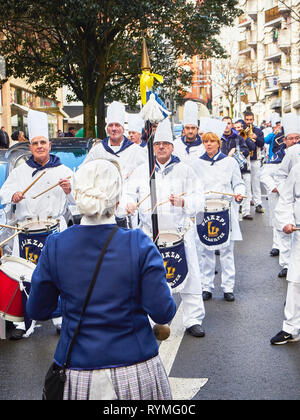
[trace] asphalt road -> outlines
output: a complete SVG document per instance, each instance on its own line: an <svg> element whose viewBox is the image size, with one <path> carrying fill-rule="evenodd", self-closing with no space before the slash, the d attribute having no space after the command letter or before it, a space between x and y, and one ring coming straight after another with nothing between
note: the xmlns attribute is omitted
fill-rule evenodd
<svg viewBox="0 0 300 420"><path fill-rule="evenodd" d="M279 271L278 258L270 257L269 253L271 246L271 230L267 225L267 213L263 215L255 214L253 221L242 221L241 226L245 240L236 244L236 301L232 303L225 302L220 287L220 273L216 277L216 287L212 300L206 302L206 316L204 322L206 337L199 339L185 335L180 346L170 373L171 377L194 378L208 378L207 382L195 396L194 400L298 400L300 396L300 342L281 346L270 346L269 339L281 329L286 289L286 281L277 277ZM51 362L58 338L56 331L51 322L47 321L29 338L15 342L8 340L0 340L0 400L40 400L44 376ZM220 272L219 260L217 266ZM267 206L265 199L263 205Z"/></svg>

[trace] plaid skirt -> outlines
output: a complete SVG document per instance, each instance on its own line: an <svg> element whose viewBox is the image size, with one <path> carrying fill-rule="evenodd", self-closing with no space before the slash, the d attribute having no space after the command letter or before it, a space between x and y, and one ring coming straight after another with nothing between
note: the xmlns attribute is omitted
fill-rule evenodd
<svg viewBox="0 0 300 420"><path fill-rule="evenodd" d="M172 396L167 375L159 356L155 356L147 361L128 366L109 369L114 390L118 400L171 400ZM90 389L93 370L80 370L66 369L66 381L64 389L64 400L88 400Z"/></svg>

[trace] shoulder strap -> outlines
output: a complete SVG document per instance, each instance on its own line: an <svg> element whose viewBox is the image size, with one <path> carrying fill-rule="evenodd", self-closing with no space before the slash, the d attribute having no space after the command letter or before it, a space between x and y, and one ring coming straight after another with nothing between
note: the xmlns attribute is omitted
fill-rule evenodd
<svg viewBox="0 0 300 420"><path fill-rule="evenodd" d="M98 261L94 272L93 277L88 290L82 310L80 315L80 319L72 339L69 349L66 361L64 365L64 368L66 368L70 362L71 354L77 335L78 335L82 320L89 300L97 278L101 265L103 261L104 255L108 247L108 246L117 230L118 230L118 226L115 226L108 237L103 247Z"/></svg>

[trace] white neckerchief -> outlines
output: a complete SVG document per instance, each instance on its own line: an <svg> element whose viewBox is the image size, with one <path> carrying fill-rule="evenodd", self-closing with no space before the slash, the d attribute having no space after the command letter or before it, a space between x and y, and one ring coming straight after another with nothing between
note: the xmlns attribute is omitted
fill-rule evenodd
<svg viewBox="0 0 300 420"><path fill-rule="evenodd" d="M111 224L115 224L116 222L115 217L114 215L109 218L106 216L101 216L97 215L93 216L87 216L83 215L81 221L80 225L96 225Z"/></svg>

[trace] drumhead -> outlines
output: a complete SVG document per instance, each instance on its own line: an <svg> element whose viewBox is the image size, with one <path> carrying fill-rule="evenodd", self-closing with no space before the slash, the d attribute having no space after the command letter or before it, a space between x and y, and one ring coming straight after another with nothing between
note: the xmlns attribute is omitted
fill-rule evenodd
<svg viewBox="0 0 300 420"><path fill-rule="evenodd" d="M221 211L229 208L229 201L225 200L217 199L207 199L205 203L205 211Z"/></svg>
<svg viewBox="0 0 300 420"><path fill-rule="evenodd" d="M44 220L38 220L26 221L19 224L19 228L25 229L29 232L37 232L35 233L41 232L45 232L54 230L58 226L58 222L55 220L51 218L52 219Z"/></svg>
<svg viewBox="0 0 300 420"><path fill-rule="evenodd" d="M175 245L181 242L183 239L181 235L179 233L170 231L164 231L166 232L161 232L159 233L158 246L162 246L167 247Z"/></svg>
<svg viewBox="0 0 300 420"><path fill-rule="evenodd" d="M36 267L36 265L31 262L19 257L13 256L6 256L6 255L1 258L0 272L1 271L14 280L20 281L21 276L23 281L31 282L31 277L33 272Z"/></svg>

